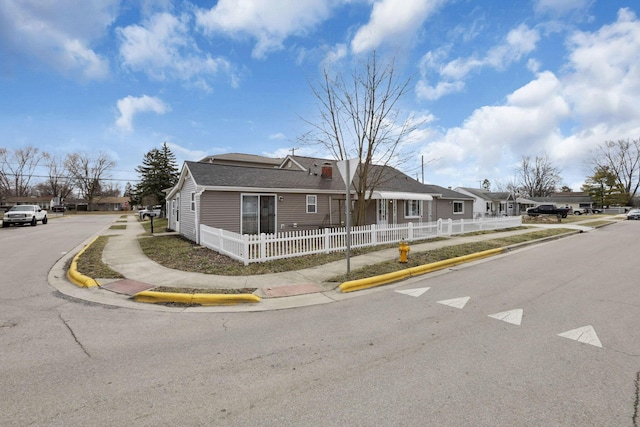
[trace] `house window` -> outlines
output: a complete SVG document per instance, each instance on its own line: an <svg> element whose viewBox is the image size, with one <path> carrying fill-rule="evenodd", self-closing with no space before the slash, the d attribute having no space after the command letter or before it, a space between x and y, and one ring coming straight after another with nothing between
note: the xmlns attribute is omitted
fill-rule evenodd
<svg viewBox="0 0 640 427"><path fill-rule="evenodd" d="M421 207L422 203L418 200L406 200L405 203L405 218L419 218L422 216Z"/></svg>
<svg viewBox="0 0 640 427"><path fill-rule="evenodd" d="M191 198L190 203L190 210L193 212L195 212L196 208L196 203L195 192L191 192L190 195Z"/></svg>
<svg viewBox="0 0 640 427"><path fill-rule="evenodd" d="M464 212L464 203L461 201L454 201L453 204L453 213L456 214L463 214Z"/></svg>
<svg viewBox="0 0 640 427"><path fill-rule="evenodd" d="M274 195L242 195L241 214L242 221L241 226L241 234L258 234L262 233L269 234L275 233L276 204Z"/></svg>
<svg viewBox="0 0 640 427"><path fill-rule="evenodd" d="M309 213L317 213L317 196L315 195L307 195L306 198L306 212Z"/></svg>

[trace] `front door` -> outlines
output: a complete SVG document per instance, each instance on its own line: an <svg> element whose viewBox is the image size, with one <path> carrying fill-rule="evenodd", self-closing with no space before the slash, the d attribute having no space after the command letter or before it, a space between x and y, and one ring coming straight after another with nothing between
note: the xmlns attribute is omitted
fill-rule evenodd
<svg viewBox="0 0 640 427"><path fill-rule="evenodd" d="M388 224L388 213L389 215L387 201L386 199L378 199L376 200L377 208L377 224L380 225L384 225Z"/></svg>
<svg viewBox="0 0 640 427"><path fill-rule="evenodd" d="M176 200L175 201L175 210L174 214L175 222L175 231L178 232L180 231L180 217L179 219L180 213L180 196L177 196Z"/></svg>
<svg viewBox="0 0 640 427"><path fill-rule="evenodd" d="M271 234L275 233L276 229L275 224L275 196L260 196L260 233Z"/></svg>

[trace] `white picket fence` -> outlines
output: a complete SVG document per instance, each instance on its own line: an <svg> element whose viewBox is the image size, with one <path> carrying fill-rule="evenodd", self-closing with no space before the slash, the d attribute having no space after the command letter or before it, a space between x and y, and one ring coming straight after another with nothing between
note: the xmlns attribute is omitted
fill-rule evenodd
<svg viewBox="0 0 640 427"><path fill-rule="evenodd" d="M243 235L200 224L200 244L246 264L320 253L326 253L346 250L346 231L345 227L307 230L299 230L275 234ZM351 248L356 248L394 243L404 240L408 242L433 238L486 230L496 230L522 226L522 216L487 218L460 220L439 220L435 222L414 224L369 225L351 228Z"/></svg>

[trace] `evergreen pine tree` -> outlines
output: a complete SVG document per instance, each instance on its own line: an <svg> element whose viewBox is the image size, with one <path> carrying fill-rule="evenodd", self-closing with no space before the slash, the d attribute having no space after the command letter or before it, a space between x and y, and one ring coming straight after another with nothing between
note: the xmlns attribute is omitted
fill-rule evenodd
<svg viewBox="0 0 640 427"><path fill-rule="evenodd" d="M151 201L156 205L160 205L164 207L165 195L165 190L174 186L177 182L179 174L176 158L169 148L165 141L160 149L153 148L143 158L142 165L138 166L136 170L140 177L140 181L136 187L136 196L141 200L147 200Z"/></svg>

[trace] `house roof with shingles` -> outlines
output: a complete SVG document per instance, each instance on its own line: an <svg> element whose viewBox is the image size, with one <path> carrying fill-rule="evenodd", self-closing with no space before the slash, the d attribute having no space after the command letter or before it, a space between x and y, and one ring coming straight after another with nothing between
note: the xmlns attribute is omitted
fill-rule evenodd
<svg viewBox="0 0 640 427"><path fill-rule="evenodd" d="M208 156L198 161L201 163L207 163L230 164L241 165L249 167L256 167L275 168L279 166L283 159L250 154L236 153L229 153L227 154L223 154Z"/></svg>
<svg viewBox="0 0 640 427"><path fill-rule="evenodd" d="M511 193L507 192L492 192L488 190L476 188L462 187L459 188L477 197L481 198L485 200L494 201L505 201L511 199Z"/></svg>
<svg viewBox="0 0 640 427"><path fill-rule="evenodd" d="M574 204L579 203L594 203L592 198L588 193L582 192L562 192L560 193L553 193L547 197L531 197L528 199L538 203L548 203L565 204L570 203Z"/></svg>
<svg viewBox="0 0 640 427"><path fill-rule="evenodd" d="M191 174L195 182L199 186L224 190L255 189L269 190L284 189L289 191L302 190L307 190L335 192L344 191L344 183L340 177L339 172L335 170L332 179L322 178L318 175L300 170L296 170L250 167L233 165L192 162L185 162L185 166Z"/></svg>
<svg viewBox="0 0 640 427"><path fill-rule="evenodd" d="M211 190L228 191L268 191L307 192L311 191L343 194L345 190L344 182L334 160L314 158L301 156L287 156L280 164L280 168L269 168L251 167L244 164L235 164L186 161L181 175L180 182L168 194L169 198L182 184L187 169L197 185ZM372 170L383 175L383 179L376 185L376 190L389 192L425 194L444 199L466 200L472 198L461 193L435 185L423 184L394 168L389 166L372 165ZM321 176L322 166L330 165L332 169L332 178L328 179ZM255 156L264 164L263 157Z"/></svg>

